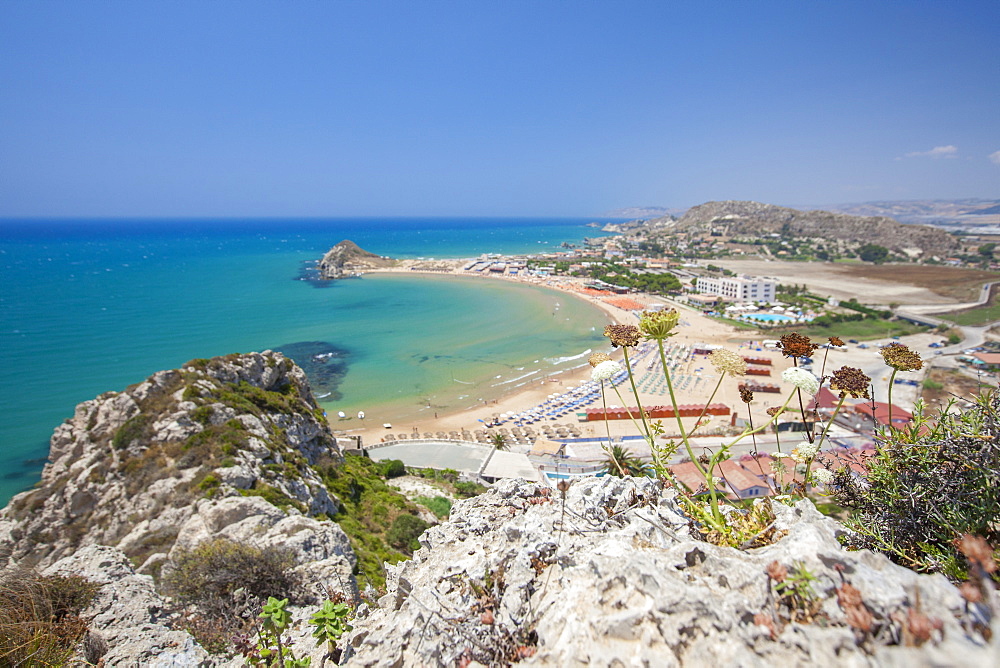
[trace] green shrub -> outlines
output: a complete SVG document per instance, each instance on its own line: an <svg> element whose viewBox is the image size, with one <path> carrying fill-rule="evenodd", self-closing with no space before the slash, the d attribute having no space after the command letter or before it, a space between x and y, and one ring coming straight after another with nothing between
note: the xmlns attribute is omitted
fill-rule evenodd
<svg viewBox="0 0 1000 668"><path fill-rule="evenodd" d="M966 567L965 560L956 547L955 540L966 534L980 535L993 545L1000 545L1000 528L995 521L1000 515L1000 420L1000 397L995 391L978 397L973 407L957 415L945 411L931 419L917 407L909 427L881 432L875 455L866 462L868 470L866 479L855 478L847 468L837 471L831 488L836 502L851 512L846 524L856 532L847 538L849 545L883 552L896 562L919 571L942 572L952 579L963 577Z"/></svg>
<svg viewBox="0 0 1000 668"><path fill-rule="evenodd" d="M270 596L295 599L299 588L299 582L291 569L297 564L292 550L281 548L262 549L221 538L203 543L190 550L181 552L175 562L175 567L166 573L162 582L164 591L178 600L181 604L193 606L194 611L184 618L181 625L192 633L196 639L217 651L226 645L228 637L241 630L247 622L239 615L246 610L247 596L265 601Z"/></svg>
<svg viewBox="0 0 1000 668"><path fill-rule="evenodd" d="M280 490L257 479L253 488L249 489L240 490L241 495L246 496L258 496L264 499L276 507L284 509L290 507L294 507L304 513L308 510L304 503L288 496Z"/></svg>
<svg viewBox="0 0 1000 668"><path fill-rule="evenodd" d="M406 468L404 463L400 460L386 460L381 462L380 463L380 473L386 478L394 478L406 475Z"/></svg>
<svg viewBox="0 0 1000 668"><path fill-rule="evenodd" d="M209 405L204 405L196 407L191 413L191 416L194 421L204 425L208 425L210 421L213 412L213 408Z"/></svg>
<svg viewBox="0 0 1000 668"><path fill-rule="evenodd" d="M94 597L100 586L79 576L43 576L31 570L15 569L4 572L0 580L0 666L48 666L65 665L72 654L75 646L82 640L87 630L87 624L79 615Z"/></svg>
<svg viewBox="0 0 1000 668"><path fill-rule="evenodd" d="M473 482L463 482L455 482L454 485L457 494L464 498L467 498L481 494L486 491L486 487L481 484Z"/></svg>
<svg viewBox="0 0 1000 668"><path fill-rule="evenodd" d="M415 499L416 502L426 507L439 518L444 519L449 516L452 505L451 501L445 497L441 496L429 497L422 496Z"/></svg>
<svg viewBox="0 0 1000 668"><path fill-rule="evenodd" d="M151 420L150 416L144 413L140 413L126 421L115 433L112 439L112 446L116 449L120 450L129 446L133 441L141 439L145 435L146 429Z"/></svg>
<svg viewBox="0 0 1000 668"><path fill-rule="evenodd" d="M400 549L406 549L413 552L420 547L418 537L431 525L414 515L404 514L396 517L386 536L389 544Z"/></svg>

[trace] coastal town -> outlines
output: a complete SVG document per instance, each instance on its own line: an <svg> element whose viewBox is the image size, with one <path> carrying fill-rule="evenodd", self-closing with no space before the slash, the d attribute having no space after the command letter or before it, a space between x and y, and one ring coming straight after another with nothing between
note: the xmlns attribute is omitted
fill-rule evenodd
<svg viewBox="0 0 1000 668"><path fill-rule="evenodd" d="M682 257L663 252L645 253L655 245L640 227L609 226L610 235L588 238L583 245L540 254L508 256L487 254L466 260L423 259L350 264L338 276L383 272L425 273L519 282L562 291L600 307L610 323L637 325L643 313L675 309L681 316L675 333L666 344L663 359L648 341L631 350L630 369L603 383L591 379L590 365L546 377L484 406L411 422L401 429L390 421L362 429L332 420L333 429L377 460L398 459L411 466L455 470L473 479L491 481L515 476L553 485L560 480L607 474L612 450L648 466L656 449L690 441L697 456L707 457L735 439L730 458L721 464L721 484L730 498L751 498L778 492L804 477L791 458L797 445L822 433L822 452L808 463L814 470L847 467L861 475L880 428L907 426L918 404L934 410L944 408L949 391L996 384L1000 347L983 327L961 327L941 314L989 307L994 261L977 249L992 251L990 237L963 238L954 257L931 258L896 271L902 274L926 272L935 279L957 271L965 281L983 280L983 288L945 294L866 271L883 265L806 262L747 254ZM871 380L867 399L849 397L843 403L827 386L773 421L769 415L790 391L782 372L795 365L823 378L844 366L861 369ZM894 375L879 353L887 346L901 344L920 354L925 364L909 373ZM782 353L779 337L794 331L810 332L819 348L810 358L794 359ZM711 364L713 351L731 349L746 362L745 377L728 378ZM693 490L701 478L684 449L672 449L671 472ZM733 240L713 238L711 229L704 238L689 237L685 249L719 250ZM654 441L640 428L643 414L660 425ZM747 439L739 436L765 423ZM606 349L624 363L620 350ZM736 272L743 268L757 268L761 273Z"/></svg>

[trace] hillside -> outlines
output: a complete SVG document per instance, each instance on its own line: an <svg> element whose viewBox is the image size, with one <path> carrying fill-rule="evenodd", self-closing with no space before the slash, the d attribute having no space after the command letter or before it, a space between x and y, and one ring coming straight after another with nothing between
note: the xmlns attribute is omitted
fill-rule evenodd
<svg viewBox="0 0 1000 668"><path fill-rule="evenodd" d="M819 238L860 244L869 243L882 246L896 252L916 256L947 255L958 247L957 241L948 233L930 226L903 224L886 217L855 216L825 211L806 211L749 201L706 202L689 210L669 228L673 232L690 232L717 233L727 237L754 238L774 234L789 237Z"/></svg>

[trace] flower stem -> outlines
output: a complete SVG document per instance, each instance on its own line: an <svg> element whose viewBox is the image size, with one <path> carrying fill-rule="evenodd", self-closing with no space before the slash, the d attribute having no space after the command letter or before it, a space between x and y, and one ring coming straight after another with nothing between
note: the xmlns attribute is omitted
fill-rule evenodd
<svg viewBox="0 0 1000 668"><path fill-rule="evenodd" d="M653 438L646 419L635 382L628 354L628 350L627 346L623 346L623 351L625 364L632 391L636 401L642 422L645 436L652 450L653 444Z"/></svg>
<svg viewBox="0 0 1000 668"><path fill-rule="evenodd" d="M892 394L895 376L898 370L894 367L890 376L887 394L888 406L888 426L891 431L893 426L892 421ZM874 411L873 416L874 418Z"/></svg>
<svg viewBox="0 0 1000 668"><path fill-rule="evenodd" d="M689 457L703 476L707 475L706 471L694 455L689 442L680 413L666 359L662 340L657 341L662 366L672 406L677 423L681 439L684 445Z"/></svg>
<svg viewBox="0 0 1000 668"><path fill-rule="evenodd" d="M627 407L625 408L637 432L639 428L639 424L636 420L631 410ZM653 447L653 440L650 434L647 433L645 437L650 446L652 453ZM626 403L617 387L612 386L620 400L621 400L624 405ZM642 408L641 405L638 409L642 416Z"/></svg>
<svg viewBox="0 0 1000 668"><path fill-rule="evenodd" d="M719 378L719 380L708 400L703 406L703 408L694 426L688 435L691 436L697 430L701 423L702 418L706 415L708 408L715 396L726 374L722 373Z"/></svg>

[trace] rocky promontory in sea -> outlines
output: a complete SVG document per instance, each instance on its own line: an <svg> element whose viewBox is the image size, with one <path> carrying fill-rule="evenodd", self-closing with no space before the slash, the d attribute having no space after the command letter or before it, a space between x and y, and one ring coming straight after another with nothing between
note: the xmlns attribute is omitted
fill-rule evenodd
<svg viewBox="0 0 1000 668"><path fill-rule="evenodd" d="M163 583L185 568L185 556L214 544L282 551L303 595L296 600L283 649L313 661L355 666L643 665L648 666L1000 666L1000 601L991 587L977 597L939 575L918 574L867 550L849 551L839 541L849 530L803 500L791 505L761 498L753 503L774 505L770 544L742 550L707 543L687 516L677 490L651 478L587 478L553 488L520 480L501 480L482 495L453 504L449 520L424 531L412 559L386 566L385 588L359 591L353 573L359 561L344 530L330 518L380 482L350 478L347 470L363 459L342 455L300 368L280 353L265 352L198 360L79 405L74 416L54 430L49 461L39 486L16 496L0 515L0 606L6 585L33 567L47 576L81 576L97 585L97 593L80 614L89 628L77 656L109 666L238 666L245 661L230 645L202 646L187 631L190 612L164 594ZM349 601L354 614L335 654L313 637L307 621L326 598ZM217 569L237 578L254 578L255 562L222 562ZM362 525L402 501L383 496Z"/></svg>
<svg viewBox="0 0 1000 668"><path fill-rule="evenodd" d="M367 271L392 267L397 265L396 260L365 251L349 240L344 240L337 244L328 251L319 262L318 267L321 279L330 280L361 275Z"/></svg>

